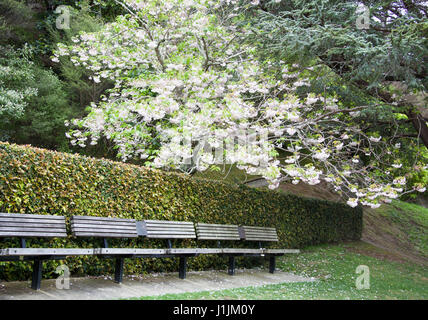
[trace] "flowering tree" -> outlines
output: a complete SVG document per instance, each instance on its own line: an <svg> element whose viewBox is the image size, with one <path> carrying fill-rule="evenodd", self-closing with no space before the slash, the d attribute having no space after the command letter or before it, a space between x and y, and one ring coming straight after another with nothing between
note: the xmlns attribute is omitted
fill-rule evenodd
<svg viewBox="0 0 428 320"><path fill-rule="evenodd" d="M110 78L116 84L98 104L92 104L90 113L83 119L72 121L68 136L73 144L84 146L97 143L101 136L111 140L118 148L118 155L123 161L138 158L148 165L178 169L188 172L201 171L220 163L231 163L250 174L265 176L273 189L283 180L316 184L324 180L332 184L337 191L348 197L348 205L355 206L360 203L374 207L405 192L406 178L399 174L400 162L394 157L400 147L373 133L364 131L353 119L363 107L345 106L333 96L317 95L305 91L309 81L296 65L286 65L283 61L258 60L255 48L244 41L249 32L246 27L236 27L243 11L259 3L255 1L239 5L235 0L128 0L120 3L129 13L95 33L84 33L73 39L75 44L71 46L59 45L53 61L58 61L59 56L70 56L71 62L91 70L94 83ZM424 191L423 185L416 185L412 188ZM280 160L278 149L287 155ZM390 168L386 174L378 168Z"/></svg>

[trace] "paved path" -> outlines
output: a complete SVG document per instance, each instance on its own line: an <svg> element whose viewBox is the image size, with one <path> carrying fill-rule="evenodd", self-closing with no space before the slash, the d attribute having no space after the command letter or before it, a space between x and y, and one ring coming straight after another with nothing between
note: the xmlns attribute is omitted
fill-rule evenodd
<svg viewBox="0 0 428 320"><path fill-rule="evenodd" d="M42 280L41 290L35 291L29 288L31 282L0 282L0 300L51 300L55 299L66 300L100 300L160 295L170 293L179 293L203 291L211 291L242 287L257 286L280 283L293 282L314 281L314 278L306 278L279 271L271 274L265 270L253 269L237 269L235 276L229 276L225 271L206 271L196 272L188 271L186 280L179 279L177 273L152 274L141 276L125 276L122 284L115 284L110 277L102 277L70 278L70 290L64 290L57 289L55 279L49 280Z"/></svg>

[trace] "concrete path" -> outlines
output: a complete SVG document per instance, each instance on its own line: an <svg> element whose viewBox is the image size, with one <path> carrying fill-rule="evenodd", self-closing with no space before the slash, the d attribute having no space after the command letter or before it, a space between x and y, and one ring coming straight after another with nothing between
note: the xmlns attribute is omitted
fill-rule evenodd
<svg viewBox="0 0 428 320"><path fill-rule="evenodd" d="M56 280L42 280L41 290L37 291L30 289L30 282L0 282L0 300L103 300L160 295L170 293L179 293L203 291L213 291L233 288L292 282L314 281L315 279L302 277L280 271L270 274L266 270L254 269L237 269L235 276L229 276L225 271L215 271L187 272L187 278L183 280L178 278L178 273L151 274L142 276L125 276L122 284L115 284L110 277L98 277L70 278L70 290L56 289Z"/></svg>

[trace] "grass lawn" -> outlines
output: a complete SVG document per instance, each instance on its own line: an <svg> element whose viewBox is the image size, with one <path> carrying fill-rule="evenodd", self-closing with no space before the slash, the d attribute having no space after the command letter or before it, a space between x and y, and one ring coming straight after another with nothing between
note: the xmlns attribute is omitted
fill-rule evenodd
<svg viewBox="0 0 428 320"><path fill-rule="evenodd" d="M376 224L379 228L383 228L382 233L387 236L395 236L398 247L405 248L412 251L419 256L428 259L428 209L418 205L401 201L395 200L390 204L381 206L380 208L376 209L375 213L378 219Z"/></svg>
<svg viewBox="0 0 428 320"><path fill-rule="evenodd" d="M191 299L236 299L240 300L249 299L271 300L280 299L428 299L428 268L416 264L399 261L391 261L388 257L388 252L361 241L334 245L322 245L305 248L301 254L284 256L278 259L277 267L283 271L310 277L315 277L319 281L302 283L288 283L232 289L219 291L209 291L180 294L170 294L159 296L147 296L133 299L176 299L180 300ZM360 274L356 274L356 268L360 265L368 266L370 273L370 288L357 290L356 285L356 279Z"/></svg>

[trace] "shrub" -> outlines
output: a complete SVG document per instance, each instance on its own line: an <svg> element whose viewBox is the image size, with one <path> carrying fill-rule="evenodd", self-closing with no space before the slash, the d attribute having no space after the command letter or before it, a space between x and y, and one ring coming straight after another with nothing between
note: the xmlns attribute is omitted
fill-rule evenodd
<svg viewBox="0 0 428 320"><path fill-rule="evenodd" d="M296 248L320 243L359 239L362 231L362 208L351 208L343 204L294 196L275 191L257 189L214 181L194 178L184 175L106 160L5 143L0 143L0 212L63 215L68 221L72 215L83 215L143 219L178 220L209 223L251 225L276 227L280 241L271 246L281 248ZM67 259L66 263L72 274L101 275L113 270L111 261L94 257L77 257ZM177 271L177 261L173 259L135 259L125 265L125 271L129 274L150 271ZM84 247L100 246L100 239L76 239L70 236L66 239L30 239L29 246ZM14 263L0 262L0 278L9 280L29 278L31 270L31 264L23 262ZM225 268L225 258L212 256L202 256L189 260L189 269ZM112 241L112 246L150 247L165 247L165 241L138 239ZM188 246L215 246L215 243L186 240L176 244ZM0 241L0 248L18 246L18 239L7 238ZM52 276L58 261L49 261L44 276ZM259 260L245 259L241 262L248 266ZM232 245L240 246L245 245L238 242Z"/></svg>

